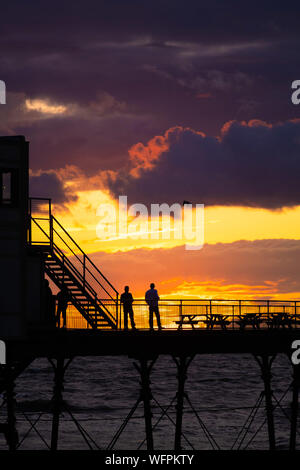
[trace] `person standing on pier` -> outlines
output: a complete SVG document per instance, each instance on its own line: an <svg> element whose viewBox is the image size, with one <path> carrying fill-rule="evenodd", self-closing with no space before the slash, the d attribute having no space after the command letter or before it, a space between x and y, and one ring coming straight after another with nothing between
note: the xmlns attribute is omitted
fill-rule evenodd
<svg viewBox="0 0 300 470"><path fill-rule="evenodd" d="M57 303L58 301L57 308L57 317L56 315L57 326L60 327L60 317L62 314L63 320L63 328L67 327L66 326L66 314L68 303L69 297L67 289L64 285L61 290L57 295Z"/></svg>
<svg viewBox="0 0 300 470"><path fill-rule="evenodd" d="M129 315L132 329L136 329L134 318L132 305L134 300L132 295L129 291L129 286L125 286L124 291L121 295L120 300L120 301L123 305L124 317L124 329L128 331L128 313Z"/></svg>
<svg viewBox="0 0 300 470"><path fill-rule="evenodd" d="M158 327L159 330L163 329L162 328L160 318L159 308L158 306L159 296L154 283L150 283L150 289L146 291L145 296L145 300L149 307L149 320L150 330L154 330L153 325L153 313L155 313Z"/></svg>
<svg viewBox="0 0 300 470"><path fill-rule="evenodd" d="M43 284L43 310L46 324L53 326L55 326L55 298L52 293L52 291L50 287L48 279L44 279Z"/></svg>

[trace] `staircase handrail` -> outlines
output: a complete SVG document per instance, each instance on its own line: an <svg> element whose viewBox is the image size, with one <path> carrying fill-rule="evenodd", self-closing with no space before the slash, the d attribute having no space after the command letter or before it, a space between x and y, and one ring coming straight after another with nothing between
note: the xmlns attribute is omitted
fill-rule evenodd
<svg viewBox="0 0 300 470"><path fill-rule="evenodd" d="M73 238L60 223L52 214L51 216L52 220L56 222L63 231L66 234L79 250L85 258L93 267L98 273L112 289L118 296L118 292L115 288L106 277L93 262L88 256L81 248ZM85 268L91 275L95 280L105 291L110 297L114 300L112 296L110 294L105 288L87 267L85 265ZM58 233L53 227L53 222L52 224L52 228L55 232L72 252L76 257L76 255L74 251L73 251L67 243ZM77 258L81 263L83 265L85 264L77 257Z"/></svg>
<svg viewBox="0 0 300 470"><path fill-rule="evenodd" d="M86 271L88 271L93 278L107 294L114 302L115 300L106 289L93 274L86 266L82 261L72 249L65 241L55 229L52 230L56 233L56 234L68 248L76 258L81 264ZM83 281L81 282L85 283L86 282L85 277L81 275ZM54 246L57 247L57 246L54 242ZM83 254L84 257L87 255Z"/></svg>
<svg viewBox="0 0 300 470"><path fill-rule="evenodd" d="M77 279L81 282L85 289L91 292L90 293L100 305L105 312L114 322L118 321L118 313L116 319L98 296L96 291L93 288L78 270L70 260L60 248L54 243L52 238L52 247L61 256L68 266L71 271L80 279ZM31 216L31 219L47 238L51 241L51 235L49 236L45 231L35 219L35 218ZM117 295L117 298L115 299L111 296L96 278L95 279L99 284L108 294L117 306L118 307L118 292L114 289ZM75 253L74 253L78 260L83 264L81 260L77 257ZM80 247L78 247L83 254L85 254ZM73 254L72 248L68 247L72 252ZM74 242L76 245L78 243ZM91 274L94 278L92 272ZM63 229L66 233L67 232ZM96 268L99 272L100 271Z"/></svg>

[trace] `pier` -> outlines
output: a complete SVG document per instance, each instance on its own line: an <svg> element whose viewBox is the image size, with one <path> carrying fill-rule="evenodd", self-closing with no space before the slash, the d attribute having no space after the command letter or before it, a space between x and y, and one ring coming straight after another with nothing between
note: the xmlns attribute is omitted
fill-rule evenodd
<svg viewBox="0 0 300 470"><path fill-rule="evenodd" d="M184 411L188 405L193 410L193 405L185 391L185 382L189 373L189 366L197 355L210 354L241 354L250 353L259 366L262 388L260 406L265 408L270 450L276 450L276 429L273 412L277 405L272 392L272 364L278 354L285 354L290 358L293 351L291 345L296 339L300 340L300 330L291 328L231 330L212 330L205 328L187 330L139 331L102 331L90 329L59 330L51 332L40 332L23 341L13 340L7 342L7 366L2 366L1 389L7 409L7 421L3 424L9 449L14 450L18 447L17 430L15 386L19 376L35 358L46 358L53 367L53 394L50 398L52 405L52 423L51 442L48 447L53 451L59 448L59 425L62 411L66 411L63 402L64 374L77 357L114 356L116 360L120 356L129 357L138 372L140 380L137 386L140 390L136 403L112 439L107 449L117 448L117 442L140 403L144 410L145 434L147 450L157 450L153 436L155 426L151 410L155 402L151 387L151 372L160 355L168 355L175 361L177 372L177 393L175 398L176 418L173 422L174 434L174 450L178 451L183 448L182 440L185 435L183 424ZM291 364L291 383L289 389L291 404L290 414L287 418L290 422L289 450L295 450L299 442L298 425L299 365ZM205 429L208 437L214 434L213 429ZM211 436L212 449L218 449ZM162 417L167 413L167 409L161 409ZM201 429L205 425L198 416ZM243 440L247 434L247 428L244 428Z"/></svg>
<svg viewBox="0 0 300 470"><path fill-rule="evenodd" d="M172 402L176 408L176 417L171 419L166 408L161 408L161 417L169 416L174 432L174 449L179 452L187 438L184 432L183 419L186 405L192 410L213 449L219 449L218 444L190 400L185 388L190 366L196 356L207 354L251 354L256 362L261 376L262 392L235 442L243 442L258 408L264 405L270 450L276 450L276 425L274 419L274 409L280 405L272 392L272 366L278 354L285 354L290 360L294 351L294 342L300 339L300 302L296 300L161 299L159 305L163 330L149 331L148 308L143 299L135 299L133 306L137 330L125 329L119 293L113 284L78 244L53 214L50 199L28 197L28 145L23 136L0 138L0 170L2 186L0 210L1 227L0 236L0 256L3 267L2 292L3 301L0 316L1 340L5 341L7 359L0 367L0 391L6 411L6 420L0 423L0 429L11 451L17 450L20 445L16 415L17 403L15 388L19 377L36 358L44 358L51 364L53 372L53 393L49 400L51 404L51 442L42 441L52 451L59 449L59 431L61 416L66 407L64 400L64 375L76 357L126 356L131 359L139 377L137 400L108 445L109 450L114 449L120 437L139 405L143 405L143 414L146 446L149 451L155 449L154 430L157 424L153 422L152 408L155 401L151 387L151 374L159 357L163 355L171 356L176 366L177 392ZM59 324L55 326L46 315L44 284L45 279L58 289L67 289L69 301L66 328ZM291 392L291 407L287 418L290 423L289 450L295 450L297 446L299 408L298 404L300 373L299 365L291 360L291 382L287 392ZM69 409L67 410L89 449L98 447L92 436L88 435ZM36 431L36 423L30 422L31 428Z"/></svg>

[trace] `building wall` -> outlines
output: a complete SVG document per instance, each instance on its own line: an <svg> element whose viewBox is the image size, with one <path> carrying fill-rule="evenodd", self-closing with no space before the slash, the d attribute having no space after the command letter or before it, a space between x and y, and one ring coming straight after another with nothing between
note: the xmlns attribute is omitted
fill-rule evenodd
<svg viewBox="0 0 300 470"><path fill-rule="evenodd" d="M0 137L0 172L1 176L0 219L0 338L26 335L29 323L39 323L41 315L40 308L41 285L43 274L42 270L41 259L33 259L28 249L27 242L27 231L29 222L28 213L28 144L23 136L17 137ZM6 177L9 172L11 178Z"/></svg>

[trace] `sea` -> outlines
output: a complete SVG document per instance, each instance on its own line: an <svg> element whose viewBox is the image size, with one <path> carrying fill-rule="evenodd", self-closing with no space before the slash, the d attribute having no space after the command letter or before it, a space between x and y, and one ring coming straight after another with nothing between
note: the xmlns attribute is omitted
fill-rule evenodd
<svg viewBox="0 0 300 470"><path fill-rule="evenodd" d="M196 355L189 367L185 390L187 395L184 404L182 448L187 450L236 449L263 450L268 449L268 434L261 372L255 359L250 354ZM140 381L133 359L123 356L110 357L76 357L70 364L65 375L63 398L63 409L60 419L58 449L65 450L105 449L126 450L146 449L143 404L139 403L130 419L126 420L140 396ZM19 435L19 450L47 450L51 441L51 400L53 392L53 368L46 359L36 359L16 380L16 424ZM174 445L176 410L176 364L170 356L160 356L153 367L151 378L154 446L156 450L172 450ZM274 361L272 368L272 382L276 444L278 449L288 449L289 442L292 370L287 356L279 354ZM0 409L0 422L6 421L5 404ZM5 438L0 433L0 449L7 449ZM118 431L125 422L126 426L118 436Z"/></svg>

